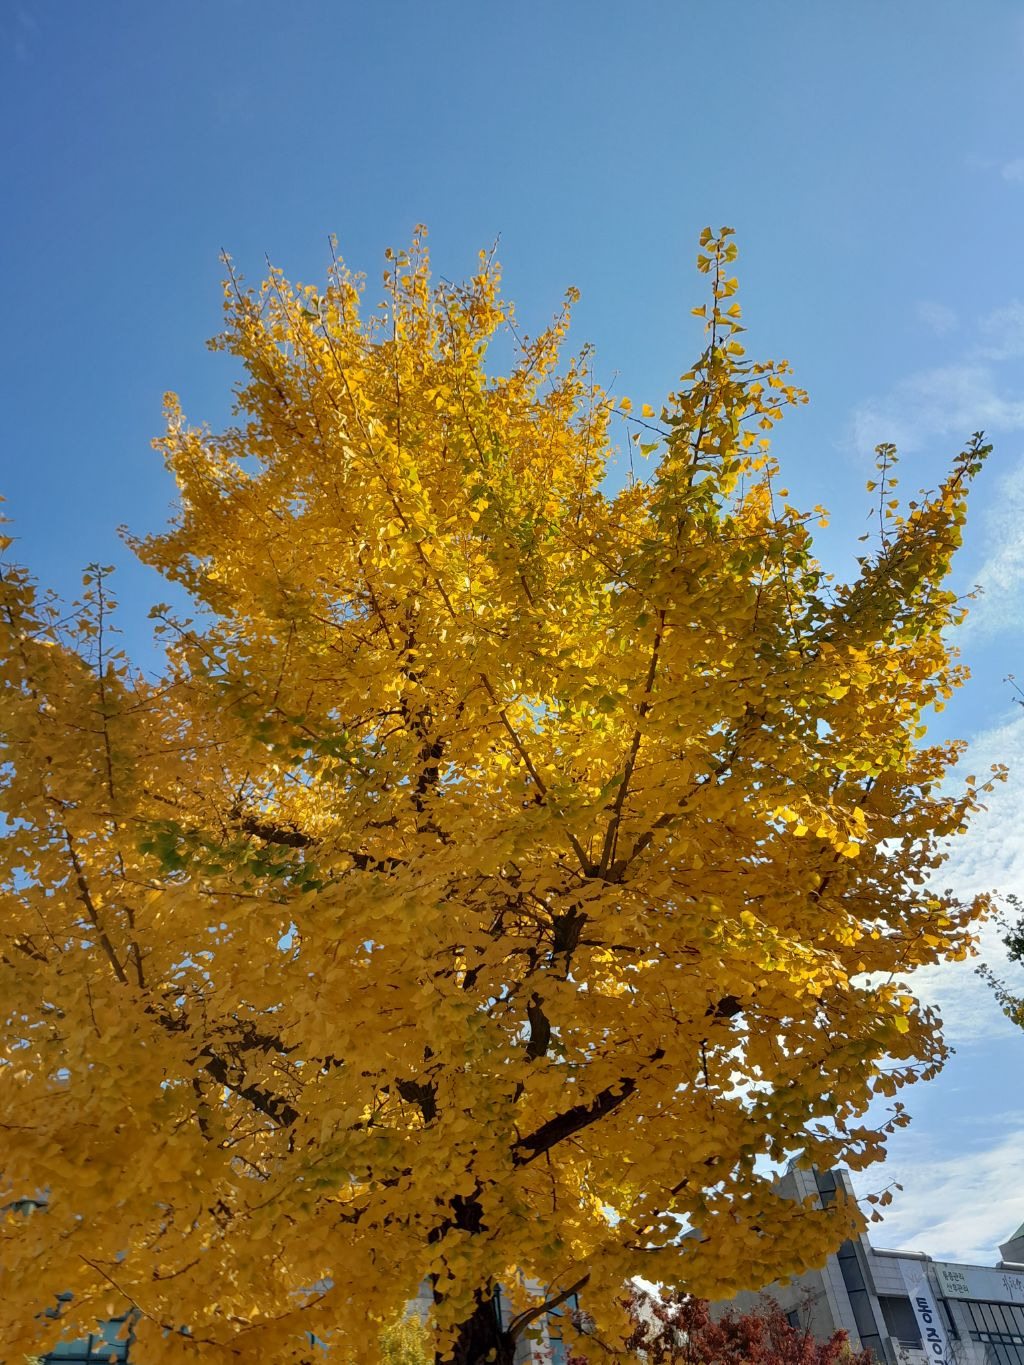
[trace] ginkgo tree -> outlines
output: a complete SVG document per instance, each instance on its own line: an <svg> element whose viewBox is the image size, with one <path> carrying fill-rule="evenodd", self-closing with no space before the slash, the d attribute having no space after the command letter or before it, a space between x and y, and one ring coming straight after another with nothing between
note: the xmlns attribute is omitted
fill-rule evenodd
<svg viewBox="0 0 1024 1365"><path fill-rule="evenodd" d="M277 271L255 292L229 274L222 348L242 364L235 424L221 434L187 424L172 396L161 451L178 485L178 511L168 530L130 543L195 604L191 618L157 607L167 667L147 679L116 648L110 573L94 566L80 601L66 608L10 564L2 584L2 1029L0 1168L5 1360L128 1313L140 1362L373 1360L380 1328L426 1283L439 1359L507 1362L543 1308L581 1290L599 1318L633 1273L712 1298L818 1262L857 1222L853 1209L795 1206L774 1193L770 1173L787 1160L859 1168L879 1159L901 1107L868 1121L868 1104L936 1071L945 1053L934 1016L901 981L916 966L965 956L985 898L966 905L933 889L947 838L963 829L985 784L940 785L959 746L924 742L923 713L945 701L961 677L943 634L963 613L945 582L984 445L973 439L935 491L899 510L884 479L879 531L852 582L833 582L812 555L810 515L790 504L767 439L786 407L803 400L784 363L754 362L744 353L730 230L703 233L698 264L709 283L704 350L658 414L611 398L595 381L587 354L564 355L569 306L535 339L518 333L491 257L466 284L432 283L423 241L389 260L384 305L367 310L360 281L335 264L323 289L290 286ZM617 428L630 421L651 462L649 477L610 478ZM505 375L487 368L488 342L511 331L518 343Z"/></svg>

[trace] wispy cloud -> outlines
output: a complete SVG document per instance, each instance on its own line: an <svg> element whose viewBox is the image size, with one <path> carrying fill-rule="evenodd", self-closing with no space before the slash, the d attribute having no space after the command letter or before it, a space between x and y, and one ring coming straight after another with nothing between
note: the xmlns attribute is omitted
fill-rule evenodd
<svg viewBox="0 0 1024 1365"><path fill-rule="evenodd" d="M958 347L959 353L948 363L918 371L896 382L885 394L870 396L855 407L850 418L850 442L860 453L868 453L882 441L891 441L905 451L917 450L933 439L954 436L963 441L975 430L1006 431L1024 428L1024 399L1016 385L1008 385L999 371L1000 362L1024 358L1024 300L1012 299L974 322L971 337ZM939 336L950 334L960 326L957 314L947 304L927 299L914 305L918 320Z"/></svg>
<svg viewBox="0 0 1024 1365"><path fill-rule="evenodd" d="M953 841L949 858L936 880L965 900L983 892L1024 893L1024 712L1007 723L974 736L965 768L981 777L996 763L1009 766L1009 780L998 784L969 827L968 833ZM1009 962L998 925L991 922L981 927L978 958L921 969L912 976L914 989L924 1002L937 1006L943 1018L945 1035L955 1046L984 1039L1019 1035L1019 1031L1004 1017L988 985L976 974L977 961L985 961L1000 975L1020 978L1020 968ZM1024 1036L1020 1046L1024 1059Z"/></svg>
<svg viewBox="0 0 1024 1365"><path fill-rule="evenodd" d="M1014 159L1001 165L1000 174L1005 181L1016 184L1024 184L1024 157Z"/></svg>
<svg viewBox="0 0 1024 1365"><path fill-rule="evenodd" d="M940 441L957 450L979 429L996 438L1024 429L1024 387L1020 384L1019 362L1024 356L1024 300L1013 298L974 322L968 341L957 348L960 354L947 364L924 369L899 380L885 393L866 398L852 410L848 427L848 444L858 455L869 455L881 442L893 442L902 452L914 452ZM1024 628L1024 461L1003 475L980 515L984 530L982 563L970 573L983 590L967 618L967 636L978 638ZM956 315L940 303L917 303L917 317L939 334Z"/></svg>
<svg viewBox="0 0 1024 1365"><path fill-rule="evenodd" d="M919 321L937 336L943 336L955 331L959 324L958 314L949 306L933 300L921 300L916 306L916 313Z"/></svg>
<svg viewBox="0 0 1024 1365"><path fill-rule="evenodd" d="M998 360L1014 359L1024 355L1024 301L1014 299L980 319L979 328L981 340L977 350L983 358Z"/></svg>
<svg viewBox="0 0 1024 1365"><path fill-rule="evenodd" d="M893 1181L901 1185L880 1224L869 1228L874 1245L924 1251L941 1259L993 1264L1000 1245L1024 1219L1024 1102L1008 1079L1024 1056L1024 1035L1004 1017L988 985L976 973L977 958L920 970L911 977L911 986L922 1000L940 1009L945 1037L958 1053L938 1079L911 1091L905 1100L916 1121L890 1139L884 1165L853 1174L860 1197ZM935 879L965 900L980 892L1024 890L1024 712L1007 722L973 736L965 770L984 776L995 762L1010 765L1010 780L998 785L965 834L951 844L951 856ZM981 955L998 973L1020 983L1022 970L1008 961L996 924L982 928Z"/></svg>
<svg viewBox="0 0 1024 1365"><path fill-rule="evenodd" d="M990 637L1009 631L1020 631L1024 626L1024 459L998 481L993 499L983 514L985 557L973 575L983 592L972 605L964 627L965 639Z"/></svg>
<svg viewBox="0 0 1024 1365"><path fill-rule="evenodd" d="M935 438L955 437L961 444L974 430L1003 431L1024 429L1024 400L1001 392L991 366L974 359L920 371L898 382L886 395L866 400L856 407L851 417L851 442L859 453L869 453L881 442L894 442L902 451L916 451Z"/></svg>
<svg viewBox="0 0 1024 1365"><path fill-rule="evenodd" d="M883 1176L902 1184L879 1227L868 1232L874 1245L923 1251L939 1259L994 1265L999 1247L1024 1219L1024 1112L1019 1110L988 1119L988 1142L982 1146L972 1145L970 1150L938 1153L935 1141L922 1131L907 1139L886 1163ZM860 1194L878 1185L879 1173L873 1170L854 1177Z"/></svg>
<svg viewBox="0 0 1024 1365"><path fill-rule="evenodd" d="M0 50L10 51L18 63L24 66L31 61L35 44L39 34L39 25L29 5L19 4L7 8L0 20Z"/></svg>

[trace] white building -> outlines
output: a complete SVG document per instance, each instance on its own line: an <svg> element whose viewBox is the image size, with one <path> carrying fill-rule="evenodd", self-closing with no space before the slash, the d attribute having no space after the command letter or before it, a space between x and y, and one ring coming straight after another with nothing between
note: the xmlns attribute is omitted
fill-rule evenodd
<svg viewBox="0 0 1024 1365"><path fill-rule="evenodd" d="M810 1271L788 1285L769 1284L759 1294L743 1293L715 1308L755 1309L761 1293L779 1302L793 1326L806 1327L821 1341L840 1329L846 1330L854 1347L870 1348L878 1361L893 1365L1024 1365L1024 1224L999 1249L1003 1258L994 1266L967 1265L937 1260L923 1253L874 1248L866 1236L844 1243L820 1270ZM792 1169L780 1183L780 1191L799 1201L811 1196L827 1205L840 1189L855 1198L849 1175L841 1170L823 1172Z"/></svg>

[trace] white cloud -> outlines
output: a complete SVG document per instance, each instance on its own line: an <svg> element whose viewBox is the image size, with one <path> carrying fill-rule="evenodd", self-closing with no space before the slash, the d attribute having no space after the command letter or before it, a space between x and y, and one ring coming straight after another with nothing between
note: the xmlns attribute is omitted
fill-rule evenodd
<svg viewBox="0 0 1024 1365"><path fill-rule="evenodd" d="M1024 395L1004 382L1000 365L1024 358L1024 300L1012 299L977 321L976 340L952 363L920 371L895 383L887 393L866 399L851 412L848 443L860 454L870 454L880 442L893 442L902 452L912 452L939 441L947 443L946 456L961 448L973 432L980 430L997 437L1024 428ZM1024 464L1023 460L999 480L984 510L983 562L971 575L971 587L976 583L984 590L972 606L965 626L966 638L981 638L1024 628ZM918 303L917 314L938 330L947 311L941 304Z"/></svg>
<svg viewBox="0 0 1024 1365"><path fill-rule="evenodd" d="M978 956L961 962L918 969L909 979L914 991L923 1002L937 1008L943 1022L943 1034L947 1041L955 1045L1013 1036L1020 1033L1003 1013L990 987L977 973L977 964L984 961L1002 978L1014 977L1014 968L1007 961L998 925L986 924L979 933ZM1024 1037L1021 1037L1021 1050L1024 1057Z"/></svg>
<svg viewBox="0 0 1024 1365"><path fill-rule="evenodd" d="M937 875L936 882L966 900L982 892L1024 893L1024 713L1005 724L974 736L961 770L985 777L994 763L1008 765L1010 773L1006 783L998 783L966 833L952 843L950 857ZM1005 1018L988 985L974 970L979 960L988 963L999 976L1019 981L1022 971L1008 960L998 924L991 922L981 926L978 958L925 968L912 975L913 988L922 1000L939 1008L947 1040L956 1045L993 1038L1019 1036L1019 1030ZM1024 1058L1024 1036L1020 1043Z"/></svg>
<svg viewBox="0 0 1024 1365"><path fill-rule="evenodd" d="M977 350L979 355L988 359L1001 360L1017 358L1024 355L1024 301L1013 299L980 320L979 327L982 340Z"/></svg>
<svg viewBox="0 0 1024 1365"><path fill-rule="evenodd" d="M34 41L39 34L39 24L29 5L19 3L13 10L6 13L0 21L0 45L10 48L16 60L22 65L29 64L33 54Z"/></svg>
<svg viewBox="0 0 1024 1365"><path fill-rule="evenodd" d="M1024 158L1017 158L1001 165L1000 171L1002 178L1011 183L1024 184Z"/></svg>
<svg viewBox="0 0 1024 1365"><path fill-rule="evenodd" d="M956 312L947 305L935 301L923 300L916 305L916 313L919 321L937 336L944 336L956 329L959 322Z"/></svg>
<svg viewBox="0 0 1024 1365"><path fill-rule="evenodd" d="M1008 780L997 784L985 800L986 808L973 819L967 834L953 842L951 856L941 875L955 884L960 894L969 895L1000 885L1004 890L1024 890L1024 711L1015 705L1001 724L975 733L969 740L969 749L957 770L985 777L994 765L1007 765L1011 771Z"/></svg>
<svg viewBox="0 0 1024 1365"><path fill-rule="evenodd" d="M870 397L853 409L850 425L852 444L861 453L870 453L880 442L892 442L903 451L917 450L935 438L954 437L961 445L975 430L1004 431L1024 428L1024 398L1006 390L997 373L998 363L1024 357L1024 301L1012 298L977 321L977 340L950 363L919 371L895 383L887 393ZM917 319L939 336L948 335L959 325L956 312L945 304L926 300L915 304Z"/></svg>
<svg viewBox="0 0 1024 1365"><path fill-rule="evenodd" d="M964 639L991 637L1007 631L1024 629L1024 459L998 481L993 498L983 514L985 558L972 575L983 593L972 603L964 628Z"/></svg>
<svg viewBox="0 0 1024 1365"><path fill-rule="evenodd" d="M1024 428L1024 400L1000 394L991 367L980 362L968 361L925 370L900 381L885 395L867 400L854 409L851 422L851 443L860 453L869 453L880 442L892 442L902 451L915 451L935 438L954 437L959 448L975 430L1004 431Z"/></svg>
<svg viewBox="0 0 1024 1365"><path fill-rule="evenodd" d="M882 1224L868 1229L873 1245L926 1252L937 1259L994 1265L1000 1242L1007 1240L1024 1218L1024 1114L1020 1110L986 1118L991 1140L987 1147L938 1154L933 1141L923 1132L908 1137L885 1163L884 1181L894 1180L903 1186L885 1211ZM873 1170L854 1176L859 1194L878 1187L883 1173Z"/></svg>

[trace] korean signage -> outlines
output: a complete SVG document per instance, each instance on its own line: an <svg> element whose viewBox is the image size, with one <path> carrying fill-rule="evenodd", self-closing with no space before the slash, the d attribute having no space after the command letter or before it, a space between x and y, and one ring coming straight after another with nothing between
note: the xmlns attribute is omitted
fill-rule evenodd
<svg viewBox="0 0 1024 1365"><path fill-rule="evenodd" d="M926 1273L925 1262L901 1262L902 1274L921 1336L923 1349L932 1365L953 1365L953 1357L943 1324Z"/></svg>
<svg viewBox="0 0 1024 1365"><path fill-rule="evenodd" d="M1008 1271L997 1269L946 1263L935 1263L934 1268L943 1296L952 1299L975 1299L990 1302L1024 1303L1024 1272Z"/></svg>

